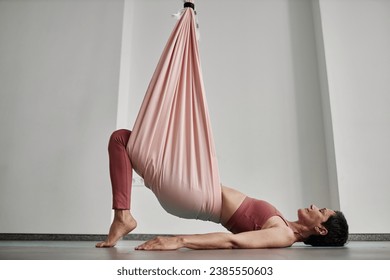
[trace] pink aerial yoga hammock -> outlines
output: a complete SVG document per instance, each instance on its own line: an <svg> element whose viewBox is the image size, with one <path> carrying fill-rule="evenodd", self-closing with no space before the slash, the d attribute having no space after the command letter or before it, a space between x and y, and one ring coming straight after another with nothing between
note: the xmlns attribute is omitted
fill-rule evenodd
<svg viewBox="0 0 390 280"><path fill-rule="evenodd" d="M164 50L150 83L138 115L128 143L127 148L134 170L144 179L145 185L153 191L162 206L166 211L179 217L214 221L219 223L222 203L220 181L215 149L205 96L197 41L195 15L192 1L186 1L185 6Z"/></svg>

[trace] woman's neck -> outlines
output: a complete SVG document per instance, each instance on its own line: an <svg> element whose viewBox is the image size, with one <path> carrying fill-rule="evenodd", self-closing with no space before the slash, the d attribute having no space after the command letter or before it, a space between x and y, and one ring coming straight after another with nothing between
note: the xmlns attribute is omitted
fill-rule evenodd
<svg viewBox="0 0 390 280"><path fill-rule="evenodd" d="M298 222L292 222L288 221L288 224L291 229L294 233L294 235L296 238L296 242L302 242L311 234L308 234L309 230Z"/></svg>

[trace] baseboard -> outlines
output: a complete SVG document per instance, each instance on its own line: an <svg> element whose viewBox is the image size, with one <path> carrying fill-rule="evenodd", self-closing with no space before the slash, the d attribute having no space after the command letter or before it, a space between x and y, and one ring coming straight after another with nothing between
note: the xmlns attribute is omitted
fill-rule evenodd
<svg viewBox="0 0 390 280"><path fill-rule="evenodd" d="M29 234L7 233L0 233L0 240L17 241L97 241L104 240L107 235L95 234ZM390 233L374 233L364 234L361 233L357 234L349 234L349 241L390 241ZM154 238L157 234L129 234L122 239L127 240L148 240Z"/></svg>
<svg viewBox="0 0 390 280"><path fill-rule="evenodd" d="M360 233L358 234L350 234L349 237L349 241L390 241L390 234L388 233Z"/></svg>
<svg viewBox="0 0 390 280"><path fill-rule="evenodd" d="M98 234L29 234L7 233L0 233L0 240L27 241L100 241L105 239L108 235ZM148 240L153 238L158 235L148 234L129 234L122 239L125 240Z"/></svg>

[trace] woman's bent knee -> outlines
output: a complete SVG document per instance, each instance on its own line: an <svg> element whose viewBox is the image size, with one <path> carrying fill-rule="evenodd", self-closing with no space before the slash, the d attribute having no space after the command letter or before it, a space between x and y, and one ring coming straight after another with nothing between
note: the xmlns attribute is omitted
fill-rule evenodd
<svg viewBox="0 0 390 280"><path fill-rule="evenodd" d="M129 140L131 133L131 131L126 129L120 129L115 131L111 134L111 136L109 142L109 146L115 143L116 144L120 144L126 146Z"/></svg>

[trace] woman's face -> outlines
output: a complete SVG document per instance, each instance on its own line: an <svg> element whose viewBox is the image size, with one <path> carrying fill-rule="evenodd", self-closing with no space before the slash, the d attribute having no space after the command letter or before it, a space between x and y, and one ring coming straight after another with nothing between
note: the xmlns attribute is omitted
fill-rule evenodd
<svg viewBox="0 0 390 280"><path fill-rule="evenodd" d="M322 208L320 209L316 206L312 204L307 208L303 208L298 210L298 219L301 223L302 224L312 228L320 226L329 219L329 217L336 214L335 211L326 208Z"/></svg>

